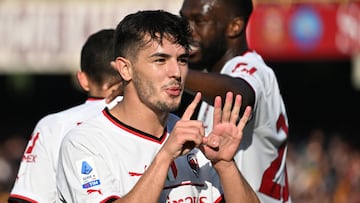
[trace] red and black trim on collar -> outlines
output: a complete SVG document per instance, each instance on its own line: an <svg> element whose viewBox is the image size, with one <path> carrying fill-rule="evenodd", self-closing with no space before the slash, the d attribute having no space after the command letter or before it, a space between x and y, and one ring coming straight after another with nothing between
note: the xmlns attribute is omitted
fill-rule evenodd
<svg viewBox="0 0 360 203"><path fill-rule="evenodd" d="M126 124L122 122L110 113L108 108L106 108L102 111L104 116L110 120L113 124L122 129L130 133L147 140L161 144L165 141L168 133L167 130L167 129L165 126L163 134L159 138L155 136L142 131Z"/></svg>

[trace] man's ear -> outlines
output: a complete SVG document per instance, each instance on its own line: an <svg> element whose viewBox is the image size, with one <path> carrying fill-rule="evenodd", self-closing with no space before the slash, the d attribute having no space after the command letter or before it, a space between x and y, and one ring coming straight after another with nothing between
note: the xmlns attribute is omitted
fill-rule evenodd
<svg viewBox="0 0 360 203"><path fill-rule="evenodd" d="M243 18L239 17L235 17L237 18L232 19L230 23L228 25L227 30L228 36L232 38L232 37L236 37L242 34L243 33L245 28L245 24Z"/></svg>
<svg viewBox="0 0 360 203"><path fill-rule="evenodd" d="M79 84L83 90L88 92L90 90L89 86L89 82L87 76L84 72L81 71L77 71L76 75L77 77L77 81L78 79Z"/></svg>
<svg viewBox="0 0 360 203"><path fill-rule="evenodd" d="M123 57L118 57L113 61L112 66L117 70L124 81L130 81L132 78L131 62L127 59Z"/></svg>

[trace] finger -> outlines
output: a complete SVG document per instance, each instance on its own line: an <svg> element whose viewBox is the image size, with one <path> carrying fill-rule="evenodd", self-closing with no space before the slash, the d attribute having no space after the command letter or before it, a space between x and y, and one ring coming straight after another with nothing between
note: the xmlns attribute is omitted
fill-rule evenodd
<svg viewBox="0 0 360 203"><path fill-rule="evenodd" d="M186 109L181 119L186 120L190 120L193 114L194 113L197 106L201 100L201 94L200 92L196 92L198 93L196 94L194 99L191 103Z"/></svg>
<svg viewBox="0 0 360 203"><path fill-rule="evenodd" d="M242 131L243 130L251 115L251 107L249 106L247 106L243 115L241 118L239 123L237 127L239 131Z"/></svg>
<svg viewBox="0 0 360 203"><path fill-rule="evenodd" d="M214 109L213 122L213 126L214 126L219 123L221 122L222 112L222 101L220 96L216 96L218 97L215 97L214 104Z"/></svg>
<svg viewBox="0 0 360 203"><path fill-rule="evenodd" d="M220 143L220 137L216 135L212 134L211 133L208 137L208 139L206 145L211 148L218 148Z"/></svg>
<svg viewBox="0 0 360 203"><path fill-rule="evenodd" d="M241 106L242 99L241 95L236 95L235 100L235 102L231 113L230 122L236 124L237 120L238 120Z"/></svg>
<svg viewBox="0 0 360 203"><path fill-rule="evenodd" d="M230 118L231 113L231 109L233 101L233 93L231 92L227 92L226 95L224 107L222 111L222 115L221 120L224 122L228 122Z"/></svg>

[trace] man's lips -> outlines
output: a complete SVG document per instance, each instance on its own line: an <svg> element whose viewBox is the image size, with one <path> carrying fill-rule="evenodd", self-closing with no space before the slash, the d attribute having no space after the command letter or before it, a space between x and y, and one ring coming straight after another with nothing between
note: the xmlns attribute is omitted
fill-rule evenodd
<svg viewBox="0 0 360 203"><path fill-rule="evenodd" d="M166 89L166 91L169 95L174 96L179 96L181 93L181 89L182 91L181 87L170 87Z"/></svg>

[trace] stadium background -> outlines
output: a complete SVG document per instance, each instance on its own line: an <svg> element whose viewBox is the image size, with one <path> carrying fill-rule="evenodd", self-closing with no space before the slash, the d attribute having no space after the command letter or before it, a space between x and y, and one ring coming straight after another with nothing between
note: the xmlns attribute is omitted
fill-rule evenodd
<svg viewBox="0 0 360 203"><path fill-rule="evenodd" d="M360 1L343 1L315 0L311 1L289 0L257 0L249 29L249 44L261 54L277 74L283 96L287 107L290 125L289 132L289 140L288 165L294 202L352 202L360 202L360 198L351 195L360 191L360 118ZM85 94L81 92L73 75L79 68L79 58L81 46L89 34L101 28L114 27L119 20L128 13L144 9L164 9L177 14L182 0L136 0L65 0L1 0L0 5L0 93L2 101L1 109L0 140L0 191L4 194L0 200L5 202L6 194L10 189L26 143L36 122L44 115L61 110L80 103L85 99ZM338 169L339 165L349 170Z"/></svg>

